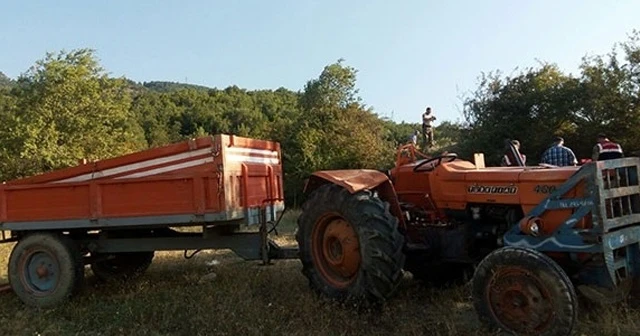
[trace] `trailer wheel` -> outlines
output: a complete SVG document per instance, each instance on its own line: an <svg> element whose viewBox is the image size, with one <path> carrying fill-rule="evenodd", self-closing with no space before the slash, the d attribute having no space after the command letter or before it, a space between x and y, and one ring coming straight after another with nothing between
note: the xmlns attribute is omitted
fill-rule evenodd
<svg viewBox="0 0 640 336"><path fill-rule="evenodd" d="M135 279L144 273L150 267L155 254L152 250L151 252L141 252L117 253L106 256L104 260L97 261L91 264L91 268L95 276L102 281L122 281Z"/></svg>
<svg viewBox="0 0 640 336"><path fill-rule="evenodd" d="M60 234L48 233L34 233L26 236L17 243L11 253L9 261L9 281L14 292L26 305L35 307L48 308L65 302L78 292L84 280L84 265L82 256L76 244L69 238Z"/></svg>
<svg viewBox="0 0 640 336"><path fill-rule="evenodd" d="M505 247L491 253L480 263L475 272L472 286L474 306L481 322L491 329L500 329L520 335L570 335L576 322L578 310L578 301L574 287L565 272L549 257L535 250L513 247Z"/></svg>
<svg viewBox="0 0 640 336"><path fill-rule="evenodd" d="M388 204L367 191L351 194L345 189L333 184L326 184L314 191L303 206L303 211L298 220L298 231L296 235L300 250L299 254L303 267L302 272L308 278L311 288L324 296L341 301L370 302L380 302L392 297L402 277L402 272L405 256L402 250L404 238L398 231L398 220L390 213Z"/></svg>

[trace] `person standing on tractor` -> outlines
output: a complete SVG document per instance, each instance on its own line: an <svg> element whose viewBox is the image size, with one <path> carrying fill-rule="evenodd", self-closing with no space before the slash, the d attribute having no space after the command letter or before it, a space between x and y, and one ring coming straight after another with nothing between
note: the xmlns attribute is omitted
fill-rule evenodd
<svg viewBox="0 0 640 336"><path fill-rule="evenodd" d="M520 142L517 140L512 140L507 143L507 148L506 153L502 156L501 166L506 167L516 166L520 166L516 157L514 156L516 152L519 156L522 164L522 166L526 166L526 155L520 153ZM512 146L515 150L515 152L511 149Z"/></svg>
<svg viewBox="0 0 640 336"><path fill-rule="evenodd" d="M592 157L593 161L603 160L607 160L621 158L625 155L624 154L622 148L619 144L609 140L606 134L600 133L597 138L597 144L593 148L593 152Z"/></svg>
<svg viewBox="0 0 640 336"><path fill-rule="evenodd" d="M425 145L429 147L433 147L435 143L434 140L434 134L432 124L432 122L436 120L436 118L431 112L431 107L427 107L425 112L422 115L422 125L423 137Z"/></svg>
<svg viewBox="0 0 640 336"><path fill-rule="evenodd" d="M418 130L415 130L410 137L409 136L408 142L414 145L415 147L417 144L417 143L419 132Z"/></svg>
<svg viewBox="0 0 640 336"><path fill-rule="evenodd" d="M576 157L573 151L569 148L564 146L564 139L561 137L556 137L554 140L554 144L543 153L541 161L543 163L552 165L560 167L569 166L576 166L578 162Z"/></svg>

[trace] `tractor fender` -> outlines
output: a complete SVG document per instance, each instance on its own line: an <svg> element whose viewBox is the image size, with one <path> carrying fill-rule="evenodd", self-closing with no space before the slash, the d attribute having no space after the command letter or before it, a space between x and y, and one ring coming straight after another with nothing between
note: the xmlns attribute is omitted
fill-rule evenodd
<svg viewBox="0 0 640 336"><path fill-rule="evenodd" d="M354 169L350 170L340 170L318 171L313 173L307 181L304 188L304 194L310 193L321 186L328 183L336 184L344 188L353 194L365 190L376 191L381 199L389 203L391 213L398 218L400 227L405 229L405 223L401 208L394 188L388 176L381 172L376 170L366 169Z"/></svg>

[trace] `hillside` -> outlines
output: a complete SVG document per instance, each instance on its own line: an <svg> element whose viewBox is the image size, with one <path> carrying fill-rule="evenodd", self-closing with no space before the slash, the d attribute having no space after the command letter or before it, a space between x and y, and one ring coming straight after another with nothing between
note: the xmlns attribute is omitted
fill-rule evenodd
<svg viewBox="0 0 640 336"><path fill-rule="evenodd" d="M143 82L142 85L143 87L153 91L160 92L167 92L174 91L180 89L190 89L207 91L211 89L211 88L204 86L176 82L158 81L152 81L148 82Z"/></svg>

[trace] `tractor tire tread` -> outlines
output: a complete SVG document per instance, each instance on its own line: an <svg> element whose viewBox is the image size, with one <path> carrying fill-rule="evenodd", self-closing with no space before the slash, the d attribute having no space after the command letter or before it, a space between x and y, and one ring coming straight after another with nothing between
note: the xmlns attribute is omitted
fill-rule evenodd
<svg viewBox="0 0 640 336"><path fill-rule="evenodd" d="M571 334L576 323L578 314L578 298L574 287L569 277L559 265L548 256L538 251L526 248L508 246L498 249L491 253L480 262L475 271L472 285L473 303L480 322L489 330L506 329L499 322L495 320L486 300L487 284L496 268L501 265L520 266L532 271L545 275L546 279L552 278L558 280L544 282L550 289L554 298L559 298L554 307L556 312L552 326L538 335L547 336L563 336Z"/></svg>
<svg viewBox="0 0 640 336"><path fill-rule="evenodd" d="M342 301L373 302L383 302L390 298L395 292L402 277L402 270L405 258L402 248L404 243L404 237L398 231L398 219L389 212L389 204L375 197L371 191L366 190L352 194L342 187L332 184L326 184L321 186L312 193L302 207L303 211L298 220L298 231L296 235L296 239L300 247L299 256L303 266L302 273L308 278L310 287L318 293L330 298ZM358 235L360 243L361 263L358 278L351 286L342 290L331 287L323 281L314 264L311 252L311 233L317 218L327 211L335 211L348 218Z"/></svg>

